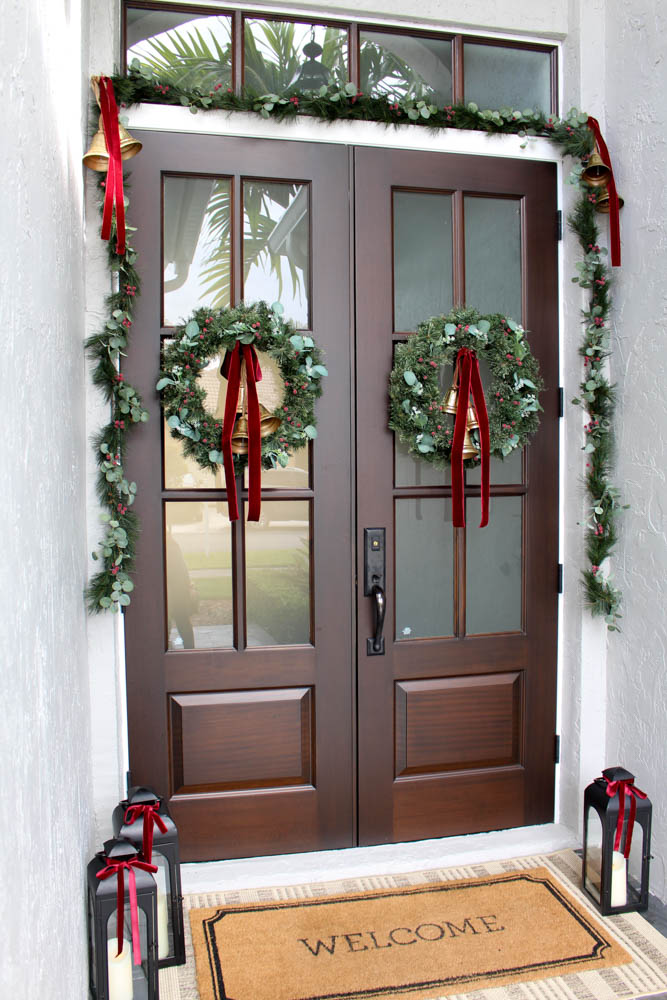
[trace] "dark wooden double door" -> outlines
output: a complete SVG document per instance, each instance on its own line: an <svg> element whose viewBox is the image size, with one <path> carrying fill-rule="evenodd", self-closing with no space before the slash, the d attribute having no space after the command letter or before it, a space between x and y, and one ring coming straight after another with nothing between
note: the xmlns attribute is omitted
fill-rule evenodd
<svg viewBox="0 0 667 1000"><path fill-rule="evenodd" d="M143 286L125 370L151 411L151 420L135 432L129 464L140 488L136 508L141 519L136 590L125 618L131 782L151 785L169 798L186 860L229 858L431 838L549 821L553 816L557 575L557 297L555 168L548 164L410 151L144 132L131 187ZM163 429L155 386L161 342L199 303L251 301L261 295L286 302L286 312L322 346L329 374L317 405L318 437L293 466L266 474L261 523L227 522L224 482L183 464ZM449 474L414 461L387 430L387 385L394 345L409 336L419 321L466 301L484 313L502 310L523 321L546 382L541 430L525 454L492 466L491 525L479 530L479 477L467 475L467 529L452 528ZM368 655L374 620L372 599L364 595L364 532L367 527L386 529L384 655ZM214 363L208 372L213 410L220 390Z"/></svg>

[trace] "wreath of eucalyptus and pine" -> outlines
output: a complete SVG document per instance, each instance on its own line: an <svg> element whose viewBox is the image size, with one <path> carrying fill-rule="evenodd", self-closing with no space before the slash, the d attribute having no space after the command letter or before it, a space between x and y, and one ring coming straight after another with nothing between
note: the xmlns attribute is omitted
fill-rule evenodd
<svg viewBox="0 0 667 1000"><path fill-rule="evenodd" d="M232 352L238 343L251 346L275 360L281 373L284 390L283 400L273 414L281 422L275 431L262 439L262 463L265 468L287 465L290 455L317 436L314 405L322 391L321 380L327 373L319 349L310 336L295 332L293 325L283 319L283 306L279 303L258 303L219 309L198 308L189 320L175 330L174 338L163 351L160 377L156 387L159 392L167 424L173 437L182 442L183 452L205 470L215 471L224 463L221 450L222 419L215 416L206 408L206 393L198 376L213 358ZM246 466L247 454L234 454L234 463L237 474Z"/></svg>
<svg viewBox="0 0 667 1000"><path fill-rule="evenodd" d="M454 416L445 412L447 385L442 387L441 369L453 369L460 348L472 349L488 366L492 380L485 394L489 423L489 454L502 458L525 445L539 427L539 394L543 386L537 361L531 353L523 327L510 318L499 314L483 316L471 308L458 308L446 315L431 318L419 325L416 332L396 348L394 365L390 378L390 425L411 453L436 465L443 465L451 461ZM465 460L469 468L479 463L479 454Z"/></svg>

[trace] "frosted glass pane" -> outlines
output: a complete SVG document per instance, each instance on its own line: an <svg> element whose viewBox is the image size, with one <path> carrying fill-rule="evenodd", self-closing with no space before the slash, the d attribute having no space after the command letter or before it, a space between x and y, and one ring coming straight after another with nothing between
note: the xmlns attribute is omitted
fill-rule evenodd
<svg viewBox="0 0 667 1000"><path fill-rule="evenodd" d="M449 466L439 468L434 465L419 458L409 452L406 446L401 443L396 436L394 442L395 472L395 487L420 486L438 486L449 484L451 480L450 470Z"/></svg>
<svg viewBox="0 0 667 1000"><path fill-rule="evenodd" d="M483 314L503 313L521 323L522 317L521 226L521 202L516 199L484 198L468 196L464 199L465 211L465 243L466 303Z"/></svg>
<svg viewBox="0 0 667 1000"><path fill-rule="evenodd" d="M272 501L262 500L261 522L245 522L247 644L252 647L263 646L306 644L311 641L310 616L310 503L306 501Z"/></svg>
<svg viewBox="0 0 667 1000"><path fill-rule="evenodd" d="M168 625L168 648L172 650L232 647L233 643L233 610L231 544L231 529L226 502L171 502L165 503Z"/></svg>
<svg viewBox="0 0 667 1000"><path fill-rule="evenodd" d="M453 634L453 531L450 499L397 499L395 507L396 563L396 639L402 639L436 636L448 636Z"/></svg>
<svg viewBox="0 0 667 1000"><path fill-rule="evenodd" d="M362 92L374 95L384 95L395 100L405 97L428 100L432 103L447 104L452 102L452 65L451 42L447 40L413 36L375 31L360 31L360 63Z"/></svg>
<svg viewBox="0 0 667 1000"><path fill-rule="evenodd" d="M164 212L163 227L163 322L165 326L175 326L188 318L195 309L201 306L225 308L230 306L231 250L231 181L227 179L180 177L166 176L163 183Z"/></svg>
<svg viewBox="0 0 667 1000"><path fill-rule="evenodd" d="M498 109L506 107L518 110L537 109L547 112L551 111L551 54L547 52L467 43L464 47L464 78L465 100L474 102L482 109Z"/></svg>
<svg viewBox="0 0 667 1000"><path fill-rule="evenodd" d="M127 46L126 57L128 68L136 58L141 64L150 66L162 81L188 89L198 88L206 93L220 84L226 88L231 85L232 63L231 38L231 18L227 16L194 17L186 12L176 12L168 10L153 10L128 7L127 12Z"/></svg>
<svg viewBox="0 0 667 1000"><path fill-rule="evenodd" d="M521 627L522 597L522 497L495 497L491 499L489 525L479 529L480 507L479 498L471 498L466 505L466 634L518 631Z"/></svg>
<svg viewBox="0 0 667 1000"><path fill-rule="evenodd" d="M452 281L452 218L451 195L396 191L394 195L393 206L394 241L394 330L401 332L413 332L419 323L435 315L449 312L453 304Z"/></svg>
<svg viewBox="0 0 667 1000"><path fill-rule="evenodd" d="M301 91L314 90L331 81L342 83L348 81L347 60L347 33L345 29L318 25L275 20L264 20L248 18L245 22L244 51L244 82L246 87L259 94L280 93L288 90ZM312 41L320 48L320 52L304 50Z"/></svg>
<svg viewBox="0 0 667 1000"><path fill-rule="evenodd" d="M277 182L246 181L243 185L243 215L244 229L243 252L244 280L244 301L249 302L262 300L269 303L280 301L284 307L285 318L293 321L298 328L309 329L310 224L309 187L305 185Z"/></svg>

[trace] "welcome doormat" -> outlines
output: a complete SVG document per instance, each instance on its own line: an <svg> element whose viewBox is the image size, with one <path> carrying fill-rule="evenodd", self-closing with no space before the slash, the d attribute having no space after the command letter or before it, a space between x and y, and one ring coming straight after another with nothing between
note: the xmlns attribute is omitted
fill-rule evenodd
<svg viewBox="0 0 667 1000"><path fill-rule="evenodd" d="M185 896L184 907L191 914L194 936L186 918L187 965L160 971L160 1000L299 1000L306 997L325 997L329 1000L387 998L391 1000L446 997L450 1000L613 1000L643 997L667 990L667 941L637 913L600 919L578 888L581 862L573 852L391 876L360 878L322 884ZM339 960L339 980L331 981L331 967L298 984L294 968L332 966ZM478 965L474 969L461 967L463 949ZM374 982L349 981L357 968ZM193 958L193 936L198 954L199 989ZM305 928L300 921L306 912L317 919ZM290 960L294 949L304 951L301 963ZM411 915L403 905L409 896L416 907ZM523 921L524 931L517 932L517 921ZM461 894L462 880L470 884ZM517 958L508 962L511 948Z"/></svg>

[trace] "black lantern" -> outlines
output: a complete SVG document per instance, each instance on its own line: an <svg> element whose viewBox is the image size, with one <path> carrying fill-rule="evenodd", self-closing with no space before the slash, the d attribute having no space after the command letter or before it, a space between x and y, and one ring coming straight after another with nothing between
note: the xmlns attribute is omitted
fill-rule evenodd
<svg viewBox="0 0 667 1000"><path fill-rule="evenodd" d="M652 806L646 794L634 786L634 776L622 767L604 769L601 776L585 789L584 802L583 887L603 914L611 914L647 910L648 902L651 825Z"/></svg>
<svg viewBox="0 0 667 1000"><path fill-rule="evenodd" d="M322 47L315 41L313 28L310 41L304 46L303 51L307 58L297 78L292 82L291 87L302 92L317 90L322 86L327 86L329 82L330 72L317 58L323 53Z"/></svg>
<svg viewBox="0 0 667 1000"><path fill-rule="evenodd" d="M89 864L87 868L90 987L94 1000L159 1000L157 952L157 892L151 866L140 859L134 846L124 839L115 839L105 842L104 847Z"/></svg>
<svg viewBox="0 0 667 1000"><path fill-rule="evenodd" d="M160 968L184 964L186 960L184 934L178 833L165 801L150 788L138 786L130 789L128 795L114 810L112 819L114 835L128 839L141 854L142 859L156 866L155 880L157 884L157 916L158 962Z"/></svg>

